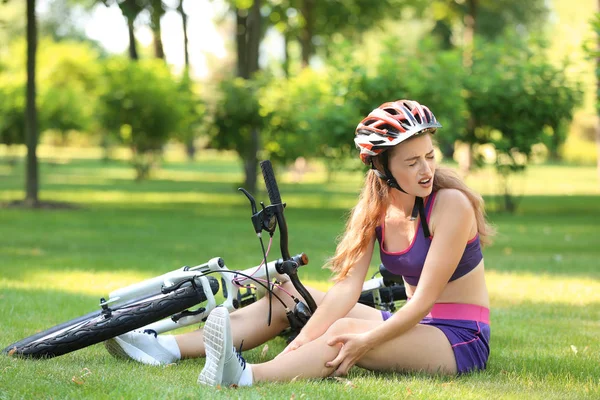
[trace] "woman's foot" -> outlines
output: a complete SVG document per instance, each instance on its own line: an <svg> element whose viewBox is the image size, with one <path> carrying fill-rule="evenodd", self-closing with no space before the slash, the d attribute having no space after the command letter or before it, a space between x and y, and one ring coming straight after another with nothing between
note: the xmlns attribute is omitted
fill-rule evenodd
<svg viewBox="0 0 600 400"><path fill-rule="evenodd" d="M128 359L151 365L164 365L176 362L180 359L181 355L176 340L172 335L158 336L156 332L151 330L140 331L135 330L108 340L104 342L106 348L110 354L117 358Z"/></svg>
<svg viewBox="0 0 600 400"><path fill-rule="evenodd" d="M234 385L249 385L253 382L249 364L247 367L246 362L239 352L237 352L232 342L229 313L225 307L217 307L210 314L204 326L204 341L206 352L206 363L198 378L198 383L214 386L220 385L227 387Z"/></svg>

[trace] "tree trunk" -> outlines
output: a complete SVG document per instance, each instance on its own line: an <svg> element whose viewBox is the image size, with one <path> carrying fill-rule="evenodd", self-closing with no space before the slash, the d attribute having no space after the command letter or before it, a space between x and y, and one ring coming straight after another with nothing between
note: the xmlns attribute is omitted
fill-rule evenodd
<svg viewBox="0 0 600 400"><path fill-rule="evenodd" d="M129 37L129 53L130 59L136 61L139 59L136 43L134 31L134 19L127 17L126 16L127 21Z"/></svg>
<svg viewBox="0 0 600 400"><path fill-rule="evenodd" d="M259 49L261 38L261 27L260 0L254 0L250 9L235 9L237 26L236 27L237 65L237 76L246 79L250 79L253 73L259 71ZM245 186L248 191L252 193L256 191L256 187L258 166L258 153L260 141L260 133L258 128L254 127L251 130L251 139L249 144L249 148L240 153L243 159L245 174Z"/></svg>
<svg viewBox="0 0 600 400"><path fill-rule="evenodd" d="M165 60L164 50L162 41L161 18L164 13L162 6L162 0L153 0L151 6L151 28L153 35L154 53L156 58L163 60Z"/></svg>
<svg viewBox="0 0 600 400"><path fill-rule="evenodd" d="M467 0L467 13L464 18L464 34L463 38L464 44L463 61L463 65L467 68L471 68L473 60L472 59L473 55L474 39L476 31L477 0Z"/></svg>
<svg viewBox="0 0 600 400"><path fill-rule="evenodd" d="M247 22L247 60L249 76L247 77L251 78L253 74L259 70L259 50L261 38L261 16L260 12L261 0L255 0L250 10Z"/></svg>
<svg viewBox="0 0 600 400"><path fill-rule="evenodd" d="M469 73L472 70L473 62L474 40L476 32L477 0L467 0L467 13L464 19L464 37L463 66ZM465 175L470 171L473 166L474 159L472 147L473 143L467 143L467 154L465 163L461 169ZM474 116L470 115L467 121L467 137L471 140L475 140L475 132L476 126Z"/></svg>
<svg viewBox="0 0 600 400"><path fill-rule="evenodd" d="M184 40L184 51L186 74L190 64L189 57L189 40L187 30L187 15L183 8L183 4L184 0L180 0L179 6L178 6L177 10L180 14L182 19L183 30Z"/></svg>
<svg viewBox="0 0 600 400"><path fill-rule="evenodd" d="M247 67L248 79L259 70L259 50L261 38L261 27L260 0L255 0L250 10L247 21ZM246 161L246 179L245 185L252 194L256 191L257 183L257 174L259 162L258 158L258 154L260 143L260 133L257 127L251 128L251 136L250 147Z"/></svg>
<svg viewBox="0 0 600 400"><path fill-rule="evenodd" d="M553 126L553 135L551 139L551 143L549 151L549 159L554 162L558 162L561 161L560 149L561 145L561 140L558 131L560 128L559 126L555 126L554 128Z"/></svg>
<svg viewBox="0 0 600 400"><path fill-rule="evenodd" d="M286 29L283 36L284 40L284 57L282 66L286 78L289 78L290 70L290 59L289 50L290 36L289 29L286 28Z"/></svg>
<svg viewBox="0 0 600 400"><path fill-rule="evenodd" d="M35 10L36 4L36 0L27 0L27 78L26 101L26 134L27 156L26 189L26 194L25 203L29 206L34 207L38 205L38 162L36 152L38 140L38 129L36 99L36 62L37 40L37 31Z"/></svg>
<svg viewBox="0 0 600 400"><path fill-rule="evenodd" d="M184 10L183 6L184 0L180 0L177 10L181 17L182 21L182 26L184 41L184 71L185 79L189 79L189 69L190 65L189 54L189 40L187 32L187 15ZM196 152L195 143L195 137L191 137L186 140L185 147L187 156L189 161L194 161Z"/></svg>
<svg viewBox="0 0 600 400"><path fill-rule="evenodd" d="M248 15L247 10L239 9L236 8L236 37L237 59L237 76L248 80L249 75L247 65L247 21Z"/></svg>
<svg viewBox="0 0 600 400"><path fill-rule="evenodd" d="M251 128L251 137L250 148L244 160L245 178L244 187L251 193L255 193L257 186L257 174L259 162L257 155L260 143L260 133L258 128Z"/></svg>
<svg viewBox="0 0 600 400"><path fill-rule="evenodd" d="M314 48L312 44L312 39L314 35L314 22L315 14L314 16L315 0L302 0L301 11L304 21L304 25L302 29L300 38L302 51L302 66L305 67L309 66L310 58L314 52Z"/></svg>
<svg viewBox="0 0 600 400"><path fill-rule="evenodd" d="M165 58L164 50L161 37L161 31L160 27L153 29L154 43L154 51L156 59L160 59L164 60Z"/></svg>

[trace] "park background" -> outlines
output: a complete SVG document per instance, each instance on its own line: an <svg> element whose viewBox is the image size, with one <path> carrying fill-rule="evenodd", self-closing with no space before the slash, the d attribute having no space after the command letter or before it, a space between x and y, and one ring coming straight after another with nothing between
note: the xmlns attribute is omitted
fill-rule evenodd
<svg viewBox="0 0 600 400"><path fill-rule="evenodd" d="M374 374L355 368L347 379L270 385L231 391L200 388L194 383L204 361L191 359L162 369L114 360L98 345L51 360L32 361L0 356L0 398L186 398L190 397L291 398L598 398L600 394L600 291L599 256L600 176L598 171L597 60L600 6L596 1L386 0L239 0L235 1L59 0L36 1L2 0L0 6L0 348L40 330L89 312L109 290L220 255L230 268L247 268L260 262L260 247L251 228L249 204L236 188L243 186L267 202L257 167L258 160L272 160L286 207L292 253L306 251L311 261L299 274L305 283L325 289L331 285L328 272L319 268L333 252L346 216L356 200L364 172L352 143L353 129L362 116L387 99L414 98L430 107L444 126L437 134L439 160L459 173L485 197L490 219L500 232L485 254L494 326L489 370L461 378L432 378L418 375ZM280 338L246 354L250 362L272 358L285 344Z"/></svg>

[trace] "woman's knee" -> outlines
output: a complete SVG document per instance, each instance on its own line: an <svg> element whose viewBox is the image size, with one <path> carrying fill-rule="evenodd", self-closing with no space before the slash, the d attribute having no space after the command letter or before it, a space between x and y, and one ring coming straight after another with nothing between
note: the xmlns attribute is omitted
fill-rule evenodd
<svg viewBox="0 0 600 400"><path fill-rule="evenodd" d="M356 323L355 319L347 318L342 318L337 320L330 326L326 332L326 336L329 338L348 333L354 332Z"/></svg>

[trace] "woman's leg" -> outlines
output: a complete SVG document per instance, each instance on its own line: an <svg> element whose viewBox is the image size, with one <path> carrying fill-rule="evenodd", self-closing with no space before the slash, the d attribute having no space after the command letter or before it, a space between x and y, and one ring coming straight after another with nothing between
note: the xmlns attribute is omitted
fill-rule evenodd
<svg viewBox="0 0 600 400"><path fill-rule="evenodd" d="M271 325L267 326L268 308L268 298L264 297L258 301L231 313L230 319L233 344L238 348L243 340L243 349L251 349L260 345L275 337L283 330L289 326L284 309L280 302L274 298L272 302L272 314ZM182 358L204 357L205 353L202 327L195 331L175 336ZM349 313L348 317L367 320L382 321L381 312L373 308L358 303ZM309 287L308 290L318 306L322 301L325 293ZM289 309L293 309L293 302L288 295L279 290L277 294L287 303ZM287 291L300 298L296 290L290 282L286 282L282 287Z"/></svg>
<svg viewBox="0 0 600 400"><path fill-rule="evenodd" d="M403 371L423 371L431 373L456 374L456 362L450 343L442 331L432 326L418 325L405 333L376 347L365 355L359 362L359 366L372 370ZM288 381L298 377L304 379L326 377L335 372L333 368L325 367L326 363L333 360L338 354L341 345L329 346L326 342L332 337L347 333L362 333L372 329L375 325L383 322L368 321L350 318L345 318L335 322L323 336L295 350L263 364L252 364L253 382L264 381Z"/></svg>

